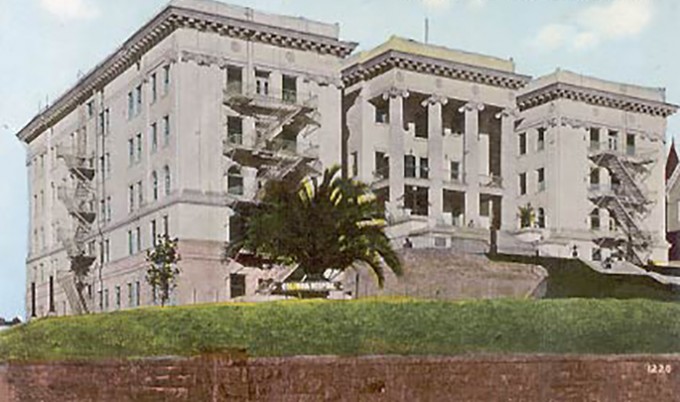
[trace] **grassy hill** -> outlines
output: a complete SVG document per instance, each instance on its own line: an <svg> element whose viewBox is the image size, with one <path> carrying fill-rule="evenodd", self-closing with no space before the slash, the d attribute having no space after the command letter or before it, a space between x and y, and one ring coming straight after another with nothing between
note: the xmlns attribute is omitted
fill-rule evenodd
<svg viewBox="0 0 680 402"><path fill-rule="evenodd" d="M250 356L399 354L446 355L473 353L584 353L607 354L640 353L680 353L680 304L640 300L598 300L576 299L550 300L505 300L454 302L395 299L365 299L356 301L302 301L253 304L226 304L163 308L150 308L87 316L43 319L0 333L0 360L119 358L166 355L187 355L227 348L246 348Z"/></svg>

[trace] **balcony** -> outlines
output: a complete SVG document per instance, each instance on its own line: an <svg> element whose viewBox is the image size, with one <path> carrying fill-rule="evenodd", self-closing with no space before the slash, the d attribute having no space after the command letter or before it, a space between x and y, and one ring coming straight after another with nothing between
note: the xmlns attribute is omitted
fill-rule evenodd
<svg viewBox="0 0 680 402"><path fill-rule="evenodd" d="M490 174L492 175L479 175L479 183L481 187L501 189L503 188L502 176L497 175Z"/></svg>
<svg viewBox="0 0 680 402"><path fill-rule="evenodd" d="M224 104L230 107L239 113L247 115L260 114L271 114L272 110L281 109L288 109L293 110L297 108L301 108L306 112L310 112L317 108L318 98L310 93L300 93L300 91L288 89L276 92L259 90L254 86L244 86L240 83L229 83L223 92Z"/></svg>

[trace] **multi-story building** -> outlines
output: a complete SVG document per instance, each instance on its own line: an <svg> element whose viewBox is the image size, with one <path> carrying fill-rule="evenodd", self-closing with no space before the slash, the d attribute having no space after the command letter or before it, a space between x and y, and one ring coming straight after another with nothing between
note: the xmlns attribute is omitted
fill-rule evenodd
<svg viewBox="0 0 680 402"><path fill-rule="evenodd" d="M290 171L302 165L317 169L341 163L341 62L356 45L339 40L339 26L299 18L271 15L207 0L174 0L106 59L19 132L18 137L26 144L31 210L26 301L29 316L111 310L153 304L154 295L146 283L145 251L151 248L161 233L178 238L182 272L173 302L183 304L224 300L243 290L243 277L229 272L222 260L224 242L230 238L231 202L254 197L261 182L271 176L271 166Z"/></svg>
<svg viewBox="0 0 680 402"><path fill-rule="evenodd" d="M26 144L31 210L26 297L28 316L116 310L155 303L155 297L145 280L145 255L162 233L179 239L181 276L172 303L183 304L221 301L249 293L283 274L224 262L224 246L243 227L235 206L256 199L265 180L285 176L302 177L341 162L347 175L369 183L385 205L395 245L407 247L444 247L486 252L493 237L504 250L602 261L615 257L639 264L667 260L664 165L665 118L676 111L662 90L614 83L561 71L534 80L516 72L513 61L440 47L394 37L377 48L348 57L356 45L339 39L339 26L298 18L270 15L209 0L174 0L119 48L19 132L18 137Z"/></svg>

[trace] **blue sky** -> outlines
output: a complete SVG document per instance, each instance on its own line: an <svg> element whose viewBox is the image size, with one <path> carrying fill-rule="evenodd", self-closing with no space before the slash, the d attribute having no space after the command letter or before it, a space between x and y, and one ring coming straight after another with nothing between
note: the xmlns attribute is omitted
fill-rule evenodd
<svg viewBox="0 0 680 402"><path fill-rule="evenodd" d="M361 48L371 48L394 34L422 40L425 17L430 19L430 42L455 48L514 59L519 72L535 76L551 72L558 67L611 80L655 87L666 87L669 102L680 104L680 57L677 41L680 36L680 2L672 0L344 0L234 0L229 2L266 11L340 23L342 38L359 42ZM24 268L28 218L24 148L13 135L50 99L54 99L76 82L78 71L86 72L111 52L166 4L166 0L0 0L0 171L3 177L0 181L0 316L23 315ZM680 131L680 118L674 116L670 120L669 135Z"/></svg>

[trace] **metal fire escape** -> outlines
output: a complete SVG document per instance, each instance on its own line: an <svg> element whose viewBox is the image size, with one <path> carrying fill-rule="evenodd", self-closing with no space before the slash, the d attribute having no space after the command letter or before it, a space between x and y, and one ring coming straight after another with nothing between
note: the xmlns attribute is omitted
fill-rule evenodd
<svg viewBox="0 0 680 402"><path fill-rule="evenodd" d="M63 160L69 173L69 185L60 186L57 190L58 199L62 202L71 218L70 230L60 232L59 237L65 248L70 262L70 271L66 274L62 274L58 279L58 283L63 287L72 311L77 314L89 312L90 299L85 296L83 291L86 286L86 281L96 257L92 255L93 251L88 248L86 241L90 234L96 219L95 206L95 192L93 185L95 170L86 152L85 139L77 138L71 146L62 145L58 147L57 157Z"/></svg>
<svg viewBox="0 0 680 402"><path fill-rule="evenodd" d="M318 146L304 143L311 134L319 128L318 118L317 97L310 95L302 100L298 91L283 91L281 98L253 89L242 90L240 84L226 89L223 103L243 118L253 118L255 122L254 138L239 136L225 140L224 147L224 154L240 166L258 168L257 178L260 190L268 180L286 179L297 180L311 174L317 174L320 169L318 162ZM263 194L259 191L258 198Z"/></svg>
<svg viewBox="0 0 680 402"><path fill-rule="evenodd" d="M637 265L646 265L651 253L651 247L653 242L651 233L645 229L643 222L650 212L650 206L654 203L653 198L644 184L645 180L651 173L653 164L655 160L652 154L644 154L636 153L634 149L628 149L624 152L618 150L616 144L610 144L608 149L592 149L590 153L590 159L597 166L608 170L612 179L612 184L609 189L590 191L590 200L597 208L606 208L614 219L617 225L621 230L605 231L604 235L593 240L600 246L616 248L625 259Z"/></svg>

